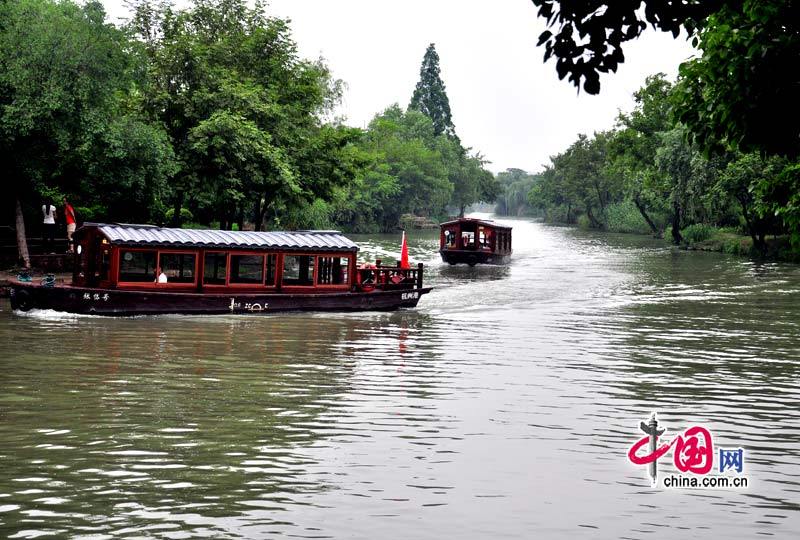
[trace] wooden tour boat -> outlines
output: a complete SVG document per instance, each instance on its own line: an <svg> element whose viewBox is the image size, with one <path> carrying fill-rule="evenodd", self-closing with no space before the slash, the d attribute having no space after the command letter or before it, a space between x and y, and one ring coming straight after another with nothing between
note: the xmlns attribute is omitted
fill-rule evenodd
<svg viewBox="0 0 800 540"><path fill-rule="evenodd" d="M511 238L512 227L500 225L490 220L483 220L471 218L461 218L440 224L440 253L443 261L452 265L462 263L472 266L479 264L505 264L509 262L512 253Z"/></svg>
<svg viewBox="0 0 800 540"><path fill-rule="evenodd" d="M301 310L390 310L402 307L416 307L420 297L432 289L423 287L423 264L410 268L377 264L356 266L357 245L337 231L266 232L176 229L137 225L87 223L75 232L75 263L71 284L46 282L36 283L14 280L11 285L11 308L26 311L34 308L100 315L264 313Z"/></svg>

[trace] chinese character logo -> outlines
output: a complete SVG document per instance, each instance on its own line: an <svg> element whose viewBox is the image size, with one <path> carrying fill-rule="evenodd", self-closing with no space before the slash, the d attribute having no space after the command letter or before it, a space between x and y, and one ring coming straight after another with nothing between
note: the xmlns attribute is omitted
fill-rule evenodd
<svg viewBox="0 0 800 540"><path fill-rule="evenodd" d="M719 472L722 473L727 470L732 469L739 473L743 472L744 451L741 447L734 450L730 450L719 448Z"/></svg>
<svg viewBox="0 0 800 540"><path fill-rule="evenodd" d="M666 430L659 427L656 415L653 412L648 422L640 422L640 428L644 435L630 447L627 455L630 462L637 465L647 465L652 487L656 486L658 477L657 464L659 459L672 450L673 465L680 473L703 476L709 474L714 466L714 443L711 431L704 426L696 425L690 427L668 440L661 439ZM719 448L719 472L731 471L742 472L744 464L744 450L740 448L732 450ZM700 482L700 487L723 487L718 483L712 486L710 482ZM692 487L698 482L688 482Z"/></svg>

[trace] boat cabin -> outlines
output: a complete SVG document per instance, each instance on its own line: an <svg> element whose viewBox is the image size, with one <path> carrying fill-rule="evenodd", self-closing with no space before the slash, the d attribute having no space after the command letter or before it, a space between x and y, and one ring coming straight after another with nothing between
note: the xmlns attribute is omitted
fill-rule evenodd
<svg viewBox="0 0 800 540"><path fill-rule="evenodd" d="M146 225L102 224L88 223L73 235L76 246L73 286L107 289L142 289L178 292L225 293L308 293L345 292L355 288L368 289L382 282L388 287L421 286L422 270L417 268L405 269L401 273L394 267L356 268L357 245L337 231L307 231L273 232L202 230L163 228Z"/></svg>
<svg viewBox="0 0 800 540"><path fill-rule="evenodd" d="M346 311L387 310L415 307L421 296L431 291L423 286L423 264L413 267L385 266L380 263L356 265L357 245L337 231L316 231L266 232L176 229L142 225L87 223L74 233L75 261L72 282L13 280L9 290L13 310L49 309L67 312L110 316L173 314L251 314L293 311Z"/></svg>
<svg viewBox="0 0 800 540"><path fill-rule="evenodd" d="M478 264L504 264L508 262L512 253L511 240L511 227L500 225L493 221L470 218L460 218L440 224L440 253L444 262L451 264L465 263L471 266Z"/></svg>

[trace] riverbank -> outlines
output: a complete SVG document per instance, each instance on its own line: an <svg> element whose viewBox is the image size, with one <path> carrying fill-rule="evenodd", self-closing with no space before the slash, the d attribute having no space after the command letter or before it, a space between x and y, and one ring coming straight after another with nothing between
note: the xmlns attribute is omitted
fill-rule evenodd
<svg viewBox="0 0 800 540"><path fill-rule="evenodd" d="M687 227L680 231L684 241L676 247L690 251L701 251L725 253L765 261L800 263L800 252L792 248L790 237L786 235L772 236L764 239L767 246L766 252L762 253L754 247L753 241L750 236L742 234L731 228L723 228L700 224ZM654 237L642 220L642 226L633 226L630 219L620 221L621 226L610 225L604 229L590 228L588 221L579 219L577 223L567 223L555 221L551 221L544 219L545 223L556 225L573 227L578 229L621 234L627 234ZM666 244L673 245L668 237L662 237Z"/></svg>
<svg viewBox="0 0 800 540"><path fill-rule="evenodd" d="M767 248L765 253L762 253L754 247L752 238L724 229L713 228L709 236L701 239L686 239L681 246L688 250L693 250L725 253L764 260L785 262L800 263L800 253L792 249L789 237L785 235L765 239Z"/></svg>

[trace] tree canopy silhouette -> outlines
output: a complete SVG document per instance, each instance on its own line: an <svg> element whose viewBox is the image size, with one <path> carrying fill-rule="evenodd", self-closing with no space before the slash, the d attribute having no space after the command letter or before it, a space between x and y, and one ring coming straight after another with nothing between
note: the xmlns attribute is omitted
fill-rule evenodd
<svg viewBox="0 0 800 540"><path fill-rule="evenodd" d="M794 60L800 55L800 22L795 4L788 0L617 0L613 2L550 0L532 0L540 16L546 19L548 27L539 37L539 45L545 45L545 61L555 57L558 76L591 94L600 93L600 73L614 72L624 60L623 45L639 36L649 25L657 30L671 32L676 38L684 28L701 55L683 64L678 88L674 101L679 118L687 125L694 140L707 150L726 144L731 144L745 151L756 150L768 153L795 156L800 155L800 109L794 91L800 83L800 74L792 68Z"/></svg>
<svg viewBox="0 0 800 540"><path fill-rule="evenodd" d="M420 78L413 93L409 107L423 113L433 121L435 135L444 134L457 140L454 125L452 121L450 106L444 83L440 77L439 56L435 49L435 44L431 43L426 50L420 69Z"/></svg>

